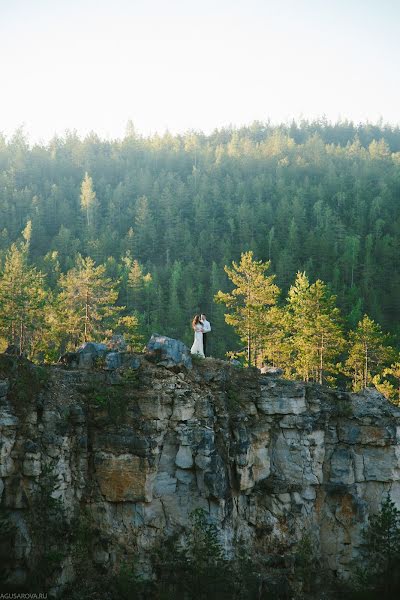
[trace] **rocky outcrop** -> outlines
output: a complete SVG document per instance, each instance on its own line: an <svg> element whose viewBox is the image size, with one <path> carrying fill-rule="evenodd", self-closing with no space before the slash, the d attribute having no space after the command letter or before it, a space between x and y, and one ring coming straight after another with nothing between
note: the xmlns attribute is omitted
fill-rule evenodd
<svg viewBox="0 0 400 600"><path fill-rule="evenodd" d="M178 369L181 367L188 369L192 369L192 359L189 350L181 341L157 334L153 334L150 339L146 347L146 358L151 361L161 366Z"/></svg>
<svg viewBox="0 0 400 600"><path fill-rule="evenodd" d="M202 507L217 526L228 556L240 543L255 557L290 553L305 534L312 537L315 550L332 573L346 575L352 558L357 555L362 532L370 514L376 512L387 491L400 506L400 412L373 389L354 395L314 385L288 381L211 359L196 362L191 369L169 369L134 355L121 368L90 370L71 370L60 367L36 368L12 356L0 361L0 486L1 506L16 529L6 557L9 581L22 581L30 576L32 547L29 517L37 490L50 467L57 475L58 485L52 494L61 498L69 519L84 509L99 538L92 558L105 570L113 568L123 555L135 554L145 566L151 550L158 542L187 528L192 510ZM55 588L75 577L69 557L64 558Z"/></svg>

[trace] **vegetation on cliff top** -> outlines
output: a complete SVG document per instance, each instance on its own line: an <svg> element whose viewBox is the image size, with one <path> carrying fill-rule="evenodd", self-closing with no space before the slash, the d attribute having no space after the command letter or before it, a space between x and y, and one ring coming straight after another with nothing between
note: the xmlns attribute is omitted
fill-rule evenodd
<svg viewBox="0 0 400 600"><path fill-rule="evenodd" d="M214 325L209 348L214 356L224 356L226 351L241 349L237 334L224 323L223 307L212 299L219 290L228 295L233 290L223 266L240 260L241 253L251 250L276 276L273 282L289 300L286 314L301 331L289 336L297 352L293 376L325 381L338 376L335 353L351 330L352 351L339 357L356 388L373 382L392 397L398 388L397 358L382 358L382 349L363 360L362 346L381 335L377 322L394 337L391 345L397 345L400 279L398 267L400 225L397 204L400 176L400 128L347 123L304 122L280 126L258 123L246 128L219 130L208 136L193 132L185 135L142 138L132 129L123 140L103 141L93 134L81 141L75 134L53 139L48 145L30 146L20 130L9 141L0 136L1 187L0 192L0 327L4 345L11 341L33 358L53 360L64 350L89 336L101 340L116 328L130 338L132 348L139 348L154 330L190 342L190 317L202 309ZM271 297L270 349L266 348L268 361L287 363L286 334L282 335L281 304ZM308 290L308 297L325 304L312 335L304 318L298 315L297 294L289 293L290 286ZM307 351L313 341L323 349L316 364L316 351ZM335 308L341 311L342 319L333 318Z"/></svg>

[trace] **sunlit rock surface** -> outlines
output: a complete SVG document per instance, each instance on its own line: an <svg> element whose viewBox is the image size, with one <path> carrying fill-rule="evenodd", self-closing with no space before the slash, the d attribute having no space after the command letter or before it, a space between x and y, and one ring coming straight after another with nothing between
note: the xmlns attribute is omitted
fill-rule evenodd
<svg viewBox="0 0 400 600"><path fill-rule="evenodd" d="M127 362L135 367L81 371L48 366L44 383L34 390L27 379L28 392L19 383L18 358L8 358L0 364L0 492L2 509L7 509L17 528L13 549L9 548L6 560L11 579L29 579L31 542L27 523L32 497L47 465L56 470L59 485L54 494L60 496L71 518L85 506L92 522L100 533L102 545L94 549L93 561L110 570L122 555L137 554L144 563L155 543L188 527L190 512L202 507L218 526L227 554L232 553L236 544L246 545L251 553L291 552L304 533L312 535L318 552L331 571L346 575L351 559L357 555L361 534L369 515L377 511L387 491L400 506L400 412L373 389L360 394L346 394L315 385L288 381L250 369L245 370L211 359L196 362L191 369L171 370L138 356ZM66 560L58 582L66 583L75 576L70 560Z"/></svg>

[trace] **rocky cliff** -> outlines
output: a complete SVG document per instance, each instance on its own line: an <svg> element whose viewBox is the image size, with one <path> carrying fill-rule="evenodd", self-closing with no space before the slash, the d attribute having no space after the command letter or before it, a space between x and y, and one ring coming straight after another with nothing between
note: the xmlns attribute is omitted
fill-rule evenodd
<svg viewBox="0 0 400 600"><path fill-rule="evenodd" d="M312 537L314 549L332 573L345 575L360 543L360 536L370 514L377 511L386 492L400 505L400 411L372 389L361 394L339 392L313 384L291 382L210 359L196 361L192 369L169 369L149 361L142 355L125 357L121 368L80 370L60 367L35 367L22 359L0 356L0 491L3 520L10 524L0 545L4 579L18 586L31 578L35 552L32 535L46 527L45 516L40 521L47 481L54 475L54 488L47 491L60 504L69 524L84 509L91 528L96 531L97 541L91 549L93 563L103 570L112 570L125 556L136 555L145 569L150 551L159 541L186 530L192 510L201 507L217 526L221 541L229 556L239 544L256 557L289 553L306 534ZM74 558L66 551L51 586L55 592L75 577ZM63 534L68 541L68 524Z"/></svg>

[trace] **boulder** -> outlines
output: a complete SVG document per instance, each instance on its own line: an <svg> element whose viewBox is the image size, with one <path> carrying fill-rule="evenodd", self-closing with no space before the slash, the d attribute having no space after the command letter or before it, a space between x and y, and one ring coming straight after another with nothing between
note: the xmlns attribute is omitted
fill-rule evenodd
<svg viewBox="0 0 400 600"><path fill-rule="evenodd" d="M190 469L193 465L193 460L191 448L188 446L180 446L177 454L175 460L175 464L181 469Z"/></svg>
<svg viewBox="0 0 400 600"><path fill-rule="evenodd" d="M119 368L122 364L122 358L120 353L118 352L110 352L106 355L105 360L105 368L109 370L111 370Z"/></svg>
<svg viewBox="0 0 400 600"><path fill-rule="evenodd" d="M92 342L86 342L80 346L77 351L78 359L78 365L80 369L89 369L93 367L96 360L100 359L105 357L107 351L107 347L105 344Z"/></svg>
<svg viewBox="0 0 400 600"><path fill-rule="evenodd" d="M78 348L77 352L80 354L84 353L87 354L95 354L99 356L103 356L107 353L107 348L106 344L102 343L90 342L85 342Z"/></svg>
<svg viewBox="0 0 400 600"><path fill-rule="evenodd" d="M283 374L283 370L281 368L269 366L264 366L262 367L261 367L260 371L262 375L273 376L277 377L282 375Z"/></svg>
<svg viewBox="0 0 400 600"><path fill-rule="evenodd" d="M146 346L146 358L151 361L163 366L174 369L183 367L187 369L192 369L192 361L189 350L185 344L178 340L157 334L153 334Z"/></svg>

